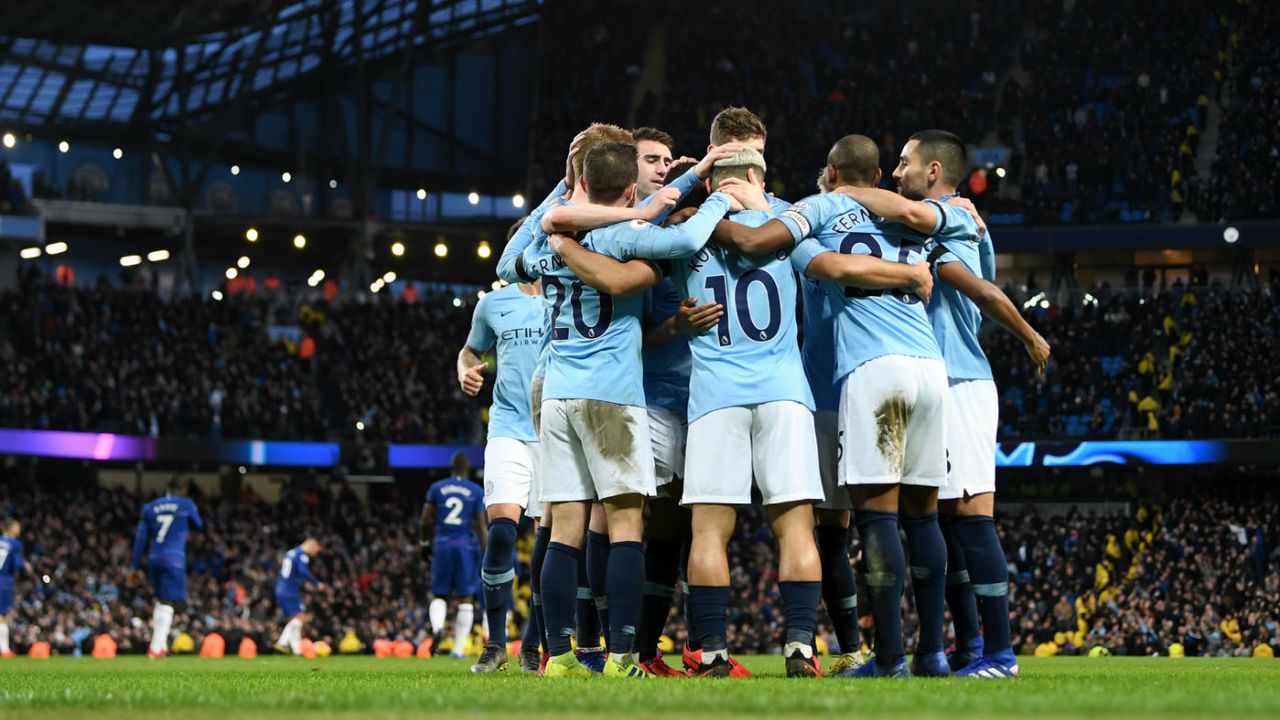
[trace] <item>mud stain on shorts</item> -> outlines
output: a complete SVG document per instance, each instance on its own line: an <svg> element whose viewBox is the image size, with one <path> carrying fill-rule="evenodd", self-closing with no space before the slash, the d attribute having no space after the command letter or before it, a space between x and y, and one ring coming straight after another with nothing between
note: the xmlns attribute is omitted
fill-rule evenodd
<svg viewBox="0 0 1280 720"><path fill-rule="evenodd" d="M585 430L582 439L597 451L602 458L613 463L624 473L635 472L639 469L632 467L639 433L637 418L633 413L628 412L628 406L594 400L582 400L580 407L582 423L578 426Z"/></svg>
<svg viewBox="0 0 1280 720"><path fill-rule="evenodd" d="M875 411L875 417L877 429L877 448L889 467L902 471L905 458L905 429L910 413L906 399L901 396L893 396L886 399Z"/></svg>

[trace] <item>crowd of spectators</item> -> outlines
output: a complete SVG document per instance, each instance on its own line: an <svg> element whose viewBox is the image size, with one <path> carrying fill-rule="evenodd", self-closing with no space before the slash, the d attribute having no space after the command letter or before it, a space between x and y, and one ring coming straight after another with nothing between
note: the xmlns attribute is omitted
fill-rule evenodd
<svg viewBox="0 0 1280 720"><path fill-rule="evenodd" d="M1250 46L1246 71L1257 99L1236 113L1250 130L1277 138L1268 114L1255 111L1274 100L1274 83L1265 72L1274 67L1276 44L1261 22L1240 35L1253 9L1230 0L1178 0L1166 13L1153 13L1143 4L1091 0L983 1L918 7L910 3L873 2L851 7L837 0L806 0L787 6L786 31L780 31L775 13L754 5L717 2L644 6L651 16L631 24L627 43L581 64L545 63L539 86L544 97L559 98L569 90L607 86L610 92L580 94L539 115L535 154L552 153L530 176L550 188L560 172L557 154L578 129L595 120L658 126L676 137L676 155L698 155L705 148L710 119L725 105L746 105L759 114L769 127L770 191L792 200L813 192L813 177L835 138L856 131L880 141L886 182L907 135L926 126L950 128L975 145L1009 147L1007 183L1020 185L1020 192L999 193L995 174L984 175L981 189L964 187L997 222L1039 224L1176 220L1204 180L1195 176L1195 156L1220 86L1228 80L1228 49ZM608 23L586 5L559 3L555 23ZM628 99L637 78L649 72L662 75L656 88ZM575 40L543 44L555 56L578 46ZM662 63L646 63L647 39L663 51ZM1273 147L1243 149L1239 152L1264 155Z"/></svg>
<svg viewBox="0 0 1280 720"><path fill-rule="evenodd" d="M1036 375L1019 343L1008 333L993 330L984 341L1001 395L1001 437L1163 438L1168 439L1254 437L1272 436L1280 422L1280 367L1276 362L1280 315L1274 283L1250 291L1186 286L1178 281L1162 290L1115 291L1105 285L1090 290L1071 307L1033 301L1026 312L1054 348L1047 374Z"/></svg>
<svg viewBox="0 0 1280 720"><path fill-rule="evenodd" d="M150 291L36 285L19 292L0 292L0 358L10 370L0 378L0 426L195 438L329 440L359 437L366 441L445 444L482 442L488 397L463 397L454 380L456 351L465 341L477 293L427 288L410 301L385 298L329 302L315 296L296 302L231 294L222 301L200 298L161 300ZM1184 286L1180 281L1162 289L1095 287L1068 304L1024 300L1037 291L1008 289L1054 349L1047 374L1036 375L1019 341L994 327L982 338L1001 392L1000 438L1198 439L1272 436L1280 425L1280 306L1274 281L1252 290Z"/></svg>
<svg viewBox="0 0 1280 720"><path fill-rule="evenodd" d="M1219 132L1219 141L1211 175L1193 198L1193 206L1202 221L1248 218L1274 218L1280 213L1280 112L1280 46L1272 30L1280 21L1280 8L1275 3L1254 1L1244 5L1245 19L1230 37L1233 68Z"/></svg>
<svg viewBox="0 0 1280 720"><path fill-rule="evenodd" d="M12 173L7 162L0 157L0 215L8 214L12 215L28 213L30 209L26 193L20 181Z"/></svg>
<svg viewBox="0 0 1280 720"><path fill-rule="evenodd" d="M1211 492L1192 482L1151 496L1128 512L1072 509L1064 515L1047 515L1030 505L999 520L1010 568L1014 649L1023 654L1075 654L1100 646L1115 654L1168 654L1176 643L1187 655L1250 655L1263 645L1280 652L1280 494L1266 478L1217 478ZM246 492L233 499L196 496L207 530L192 535L188 547L189 604L175 623L175 631L191 634L197 646L205 634L217 631L235 648L245 636L264 648L273 643L281 621L271 596L281 556L309 534L319 538L324 548L311 567L327 587L309 593L310 638L369 650L377 639L421 641L430 634L425 612L429 566L419 557L416 536L417 495L362 502L347 488L314 487L287 492L278 503L267 503ZM63 654L87 650L95 634L110 633L124 652L144 652L148 644L151 595L145 580L129 573L127 565L142 496L122 489L91 488L42 491L11 479L0 485L0 517L13 515L24 521L28 559L36 576L49 575L49 581L20 580L14 642L20 650L41 639ZM761 509L743 510L729 546L732 594L728 628L735 653L778 653L782 641L782 603L777 591L777 553ZM530 542L527 532L518 547L519 571L511 632L521 629L528 609L527 561ZM685 622L678 602L666 630L673 644L683 642ZM916 627L909 583L903 602L910 652ZM862 618L864 642L870 639L869 617Z"/></svg>

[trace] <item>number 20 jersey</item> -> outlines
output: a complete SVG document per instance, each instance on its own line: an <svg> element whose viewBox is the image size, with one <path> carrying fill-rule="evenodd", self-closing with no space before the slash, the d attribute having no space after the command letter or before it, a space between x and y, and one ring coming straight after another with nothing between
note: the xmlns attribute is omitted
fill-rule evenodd
<svg viewBox="0 0 1280 720"><path fill-rule="evenodd" d="M812 393L806 378L797 339L796 310L797 284L789 250L780 250L764 256L750 257L726 251L710 243L692 256L673 263L672 275L679 286L700 305L715 302L725 307L718 325L694 336L690 342L692 362L688 419L690 423L707 413L727 407L739 407L777 401L793 401L814 409ZM728 220L756 228L773 217L764 211L743 211L731 214Z"/></svg>

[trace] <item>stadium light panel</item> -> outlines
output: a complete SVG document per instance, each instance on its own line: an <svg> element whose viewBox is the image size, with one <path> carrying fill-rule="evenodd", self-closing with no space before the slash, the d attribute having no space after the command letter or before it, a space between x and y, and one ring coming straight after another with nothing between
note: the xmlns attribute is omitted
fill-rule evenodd
<svg viewBox="0 0 1280 720"><path fill-rule="evenodd" d="M338 185L338 183L336 179L332 179L329 181L329 185L330 189L336 189Z"/></svg>
<svg viewBox="0 0 1280 720"><path fill-rule="evenodd" d="M1002 178L1006 177L1007 171L1002 167L997 167L995 171L997 177Z"/></svg>
<svg viewBox="0 0 1280 720"><path fill-rule="evenodd" d="M59 142L58 148L60 152L64 154L68 153L70 149L70 145L68 141L64 140Z"/></svg>
<svg viewBox="0 0 1280 720"><path fill-rule="evenodd" d="M1238 229L1233 226L1229 226L1224 230L1223 237L1224 241L1229 244L1235 244L1239 239L1240 234Z"/></svg>
<svg viewBox="0 0 1280 720"><path fill-rule="evenodd" d="M39 258L42 254L41 248L37 247L28 247L20 250L20 257L27 260Z"/></svg>
<svg viewBox="0 0 1280 720"><path fill-rule="evenodd" d="M423 188L419 188L416 193L417 200L423 201L427 198L427 191Z"/></svg>
<svg viewBox="0 0 1280 720"><path fill-rule="evenodd" d="M306 247L307 241L306 237L300 233L294 236L293 243L294 247L298 249L302 249Z"/></svg>
<svg viewBox="0 0 1280 720"><path fill-rule="evenodd" d="M248 256L242 256L238 258L236 265L240 269L246 269L250 265L251 261Z"/></svg>
<svg viewBox="0 0 1280 720"><path fill-rule="evenodd" d="M512 203L513 207L517 208L523 208L525 204L525 198L521 193L517 193L512 196Z"/></svg>
<svg viewBox="0 0 1280 720"><path fill-rule="evenodd" d="M14 148L16 144L16 137L12 132L8 132L3 135L2 141L5 148L10 149Z"/></svg>
<svg viewBox="0 0 1280 720"><path fill-rule="evenodd" d="M292 176L290 172L286 171L281 174L281 179L284 183L288 183L292 181Z"/></svg>
<svg viewBox="0 0 1280 720"><path fill-rule="evenodd" d="M170 252L165 249L151 251L147 256L147 260L151 262L161 262L170 259Z"/></svg>
<svg viewBox="0 0 1280 720"><path fill-rule="evenodd" d="M478 193L473 191L467 195L468 201L471 205L476 205L479 203L480 197Z"/></svg>
<svg viewBox="0 0 1280 720"><path fill-rule="evenodd" d="M236 267L230 267L226 269L224 274L227 279L232 280L238 276L238 271Z"/></svg>
<svg viewBox="0 0 1280 720"><path fill-rule="evenodd" d="M356 429L359 431L363 431L365 427L363 421L357 421L355 425Z"/></svg>
<svg viewBox="0 0 1280 720"><path fill-rule="evenodd" d="M119 262L122 267L129 267L139 265L142 261L142 257L139 255L128 255L120 258Z"/></svg>
<svg viewBox="0 0 1280 720"><path fill-rule="evenodd" d="M491 257L492 251L490 244L486 241L481 241L477 247L477 255L482 259L487 259Z"/></svg>
<svg viewBox="0 0 1280 720"><path fill-rule="evenodd" d="M463 303L460 297L455 297L453 300L453 306L456 308L462 307Z"/></svg>
<svg viewBox="0 0 1280 720"><path fill-rule="evenodd" d="M382 277L383 281L388 284L395 282L397 278L397 274L393 271L387 271Z"/></svg>
<svg viewBox="0 0 1280 720"><path fill-rule="evenodd" d="M402 257L405 253L405 246L401 241L393 242L390 248L392 254L396 257Z"/></svg>
<svg viewBox="0 0 1280 720"><path fill-rule="evenodd" d="M240 173L240 167L237 165L233 165L230 167L230 171L233 176L238 176Z"/></svg>
<svg viewBox="0 0 1280 720"><path fill-rule="evenodd" d="M250 227L245 232L245 237L247 241L252 243L257 241L259 237L259 233L256 228Z"/></svg>
<svg viewBox="0 0 1280 720"><path fill-rule="evenodd" d="M64 253L68 250L68 243L61 241L47 244L43 251L48 255L56 255Z"/></svg>
<svg viewBox="0 0 1280 720"><path fill-rule="evenodd" d="M112 154L115 159L118 160L122 159L123 155L123 150L117 147L113 149Z"/></svg>
<svg viewBox="0 0 1280 720"><path fill-rule="evenodd" d="M448 254L448 246L442 241L438 241L434 248L434 253L437 257L442 258L446 257Z"/></svg>
<svg viewBox="0 0 1280 720"><path fill-rule="evenodd" d="M212 299L216 301L220 301L224 298L222 292L218 290L214 290L211 294Z"/></svg>

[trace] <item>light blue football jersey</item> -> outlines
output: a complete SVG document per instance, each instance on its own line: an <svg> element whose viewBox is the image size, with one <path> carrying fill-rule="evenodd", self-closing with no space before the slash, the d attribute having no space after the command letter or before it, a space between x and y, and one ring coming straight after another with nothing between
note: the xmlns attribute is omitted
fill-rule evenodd
<svg viewBox="0 0 1280 720"><path fill-rule="evenodd" d="M533 428L530 408L529 385L543 343L545 312L540 296L527 294L514 284L486 294L478 303L474 311L471 329L466 341L468 347L483 353L496 345L497 365L493 389L493 401L489 414L488 437L506 437L529 442L538 440Z"/></svg>
<svg viewBox="0 0 1280 720"><path fill-rule="evenodd" d="M990 365L980 344L978 335L982 320L980 309L962 292L939 280L935 284L928 310L928 315L951 381L988 380L993 378ZM994 262L984 264L984 255L994 258L994 250L989 237L982 235L972 217L964 210L941 202L929 201L941 214L941 225L931 238L939 246L931 251L935 270L946 263L961 262L972 274L988 281L995 280Z"/></svg>
<svg viewBox="0 0 1280 720"><path fill-rule="evenodd" d="M718 325L690 339L693 360L688 417L691 422L713 410L787 400L801 403L813 410L813 399L805 375L797 341L796 314L796 281L789 250L781 250L764 257L747 257L709 244L691 257L674 264L672 275L687 296L696 298L699 305L714 301L726 309ZM731 214L730 220L757 228L773 218L765 211L744 211Z"/></svg>
<svg viewBox="0 0 1280 720"><path fill-rule="evenodd" d="M642 353L644 372L644 391L648 406L669 409L683 417L687 414L691 365L691 353L687 336L681 335L664 345L644 349ZM642 318L645 329L659 324L676 315L685 296L680 291L670 277L665 277L657 285L646 291Z"/></svg>
<svg viewBox="0 0 1280 720"><path fill-rule="evenodd" d="M882 356L893 355L942 359L923 302L908 289L867 290L824 283L839 311L836 317L836 380L841 380L862 364ZM811 196L795 204L779 218L790 230L798 244L794 251L796 266L805 269L815 257L824 252L863 254L903 263L915 263L926 259L927 237L901 225L876 218L862 205L842 194L824 193Z"/></svg>
<svg viewBox="0 0 1280 720"><path fill-rule="evenodd" d="M616 297L601 293L581 281L556 254L533 258L526 252L525 270L543 278L543 297L551 316L551 349L545 372L543 399L592 399L624 405L644 406L641 318L644 293ZM636 258L667 260L689 256L705 246L715 225L730 207L727 196L716 192L705 201L698 213L682 224L664 228L642 221L624 222L591 231L580 243L586 248L624 262Z"/></svg>

